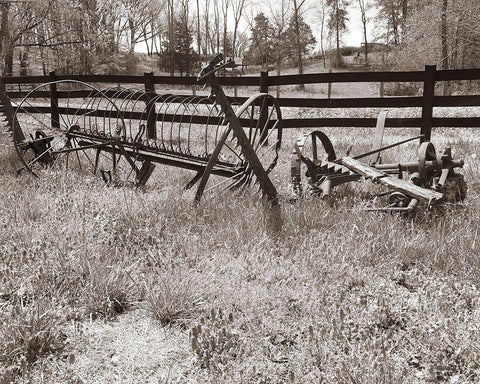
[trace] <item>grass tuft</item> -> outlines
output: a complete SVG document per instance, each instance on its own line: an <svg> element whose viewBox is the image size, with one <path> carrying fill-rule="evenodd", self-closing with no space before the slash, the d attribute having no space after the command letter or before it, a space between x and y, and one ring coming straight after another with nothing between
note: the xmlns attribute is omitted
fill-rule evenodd
<svg viewBox="0 0 480 384"><path fill-rule="evenodd" d="M45 299L32 300L26 304L21 298L15 296L0 306L0 377L12 378L24 373L40 358L52 354L57 354L64 349L65 336L62 330L62 325L65 321L62 315L62 308L57 308L49 301Z"/></svg>

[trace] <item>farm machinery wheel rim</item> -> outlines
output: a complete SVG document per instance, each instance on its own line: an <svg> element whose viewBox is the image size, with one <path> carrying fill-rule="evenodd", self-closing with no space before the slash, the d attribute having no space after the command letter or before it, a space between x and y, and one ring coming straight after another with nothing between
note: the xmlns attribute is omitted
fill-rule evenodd
<svg viewBox="0 0 480 384"><path fill-rule="evenodd" d="M258 94L251 97L237 109L235 113L240 122L251 145L267 174L277 165L282 137L282 117L280 107L276 99L268 94ZM209 176L204 185L200 184L197 190L197 201L202 195L220 193L226 190L236 190L241 191L248 187L257 183L253 170L243 152L240 144L229 125L227 124L214 150L210 156L211 160L204 171Z"/></svg>
<svg viewBox="0 0 480 384"><path fill-rule="evenodd" d="M417 153L419 168L418 166L418 171L420 178L421 183L425 186L430 186L431 182L432 175L427 171L426 164L427 161L436 161L437 159L436 151L434 145L430 142L423 142L420 146Z"/></svg>
<svg viewBox="0 0 480 384"><path fill-rule="evenodd" d="M112 133L120 127L124 127L124 122L115 105L103 92L89 84L74 80L61 80L40 85L28 93L17 106L14 117L18 122L25 139L14 139L14 145L25 169L37 176L46 165L64 167L68 170L86 171L93 174L104 165L110 166L118 160L113 153L102 150L112 141ZM58 119L50 111L50 98L52 86L55 86L62 95L62 105L57 107ZM109 116L104 115L100 116L95 110L100 106L111 111ZM81 99L74 97L72 92L79 89L85 91L85 97Z"/></svg>
<svg viewBox="0 0 480 384"><path fill-rule="evenodd" d="M318 187L318 175L313 175L312 169L320 164L324 161L332 162L337 158L332 143L325 133L317 131L304 134L296 143L292 154L291 167L291 176L294 192L301 197L309 188L315 194L322 194L323 191Z"/></svg>

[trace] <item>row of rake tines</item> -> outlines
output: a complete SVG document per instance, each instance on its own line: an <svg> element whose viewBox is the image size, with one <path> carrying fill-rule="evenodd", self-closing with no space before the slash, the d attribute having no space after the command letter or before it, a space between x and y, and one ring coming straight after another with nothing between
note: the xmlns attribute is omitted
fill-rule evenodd
<svg viewBox="0 0 480 384"><path fill-rule="evenodd" d="M211 97L203 96L186 96L170 94L158 95L139 90L115 87L103 90L87 98L79 114L83 121L78 124L82 131L89 135L108 139L113 137L120 126L119 135L123 144L140 146L152 151L169 152L206 158L212 152L225 129L226 123L223 112ZM149 123L154 125L155 137L149 137L147 128ZM231 103L234 108L239 104Z"/></svg>

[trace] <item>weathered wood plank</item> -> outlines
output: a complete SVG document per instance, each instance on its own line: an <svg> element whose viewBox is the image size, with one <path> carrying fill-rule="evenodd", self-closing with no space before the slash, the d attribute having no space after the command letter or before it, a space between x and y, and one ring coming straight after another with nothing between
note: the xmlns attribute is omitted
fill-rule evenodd
<svg viewBox="0 0 480 384"><path fill-rule="evenodd" d="M350 157L342 157L342 164L354 172L358 173L367 178L371 178L391 189L402 193L413 198L433 203L440 201L444 197L441 193L417 186L403 179L396 178L356 160Z"/></svg>

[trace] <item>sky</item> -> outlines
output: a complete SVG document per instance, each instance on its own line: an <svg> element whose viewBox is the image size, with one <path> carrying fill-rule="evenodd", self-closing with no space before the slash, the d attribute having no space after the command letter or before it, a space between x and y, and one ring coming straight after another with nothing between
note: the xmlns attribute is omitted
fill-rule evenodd
<svg viewBox="0 0 480 384"><path fill-rule="evenodd" d="M361 20L361 14L359 9L354 1L348 10L349 20L347 24L348 31L342 36L342 46L361 46L363 39L363 28ZM317 45L315 50L320 51L320 37L319 10L312 7L305 12L305 21L311 26L313 34L317 40ZM372 33L375 13L375 10L370 10L367 15L369 19L367 29L367 37L369 41L374 41L374 37ZM254 6L253 12L256 14L263 11L268 18L269 10L265 5ZM249 29L248 24L244 18L240 23L239 29L240 31ZM146 48L141 44L136 46L136 50L140 52L146 52ZM233 17L229 17L229 23L228 30L233 31ZM314 0L309 0L311 4L314 4ZM196 9L191 9L191 12L196 12ZM196 2L192 2L192 6L194 6ZM252 10L247 11L252 13Z"/></svg>

